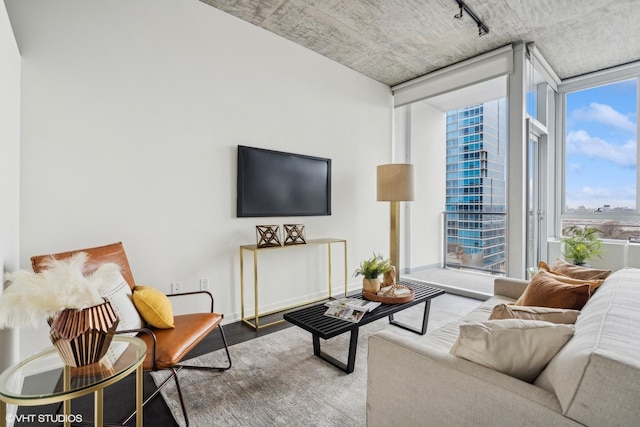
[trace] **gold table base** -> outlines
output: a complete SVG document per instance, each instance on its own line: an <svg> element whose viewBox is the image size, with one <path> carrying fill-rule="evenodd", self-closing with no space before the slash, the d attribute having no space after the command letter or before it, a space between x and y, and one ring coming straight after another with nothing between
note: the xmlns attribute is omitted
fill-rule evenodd
<svg viewBox="0 0 640 427"><path fill-rule="evenodd" d="M342 243L344 251L344 295L346 296L348 292L347 259L347 241L343 239L325 238L327 239L315 239L307 240L306 244L279 246L265 248L261 248L256 245L244 245L240 246L240 274L241 296L241 317L243 322L248 325L257 330L269 326L284 322L284 319L278 320L264 324L260 324L260 317L265 316L286 310L320 301L332 297L332 253L331 249L332 245ZM304 247L310 245L326 245L328 253L328 291L327 296L325 296L283 307L270 311L260 313L259 308L258 262L258 253L261 251ZM254 316L246 316L245 311L244 260L244 251L248 251L253 253L254 291Z"/></svg>
<svg viewBox="0 0 640 427"><path fill-rule="evenodd" d="M104 423L103 414L103 391L105 387L116 383L136 371L136 426L143 427L143 364L146 353L146 344L140 339L135 337L115 336L112 343L128 343L130 347L122 353L120 359L114 361L108 360L109 354L99 363L105 366L91 372L90 365L78 368L56 363L61 361L57 351L54 347L50 347L5 370L0 376L0 427L6 427L9 415L7 409L8 404L23 406L37 406L63 402L63 426L70 427L74 417L71 413L71 400L94 392L94 426L102 427ZM62 389L57 388L48 392L41 392L37 395L24 395L8 388L17 375L21 375L25 372L33 374L26 367L43 365L43 361L55 364L50 369L62 369ZM83 377L102 372L101 379L93 382Z"/></svg>

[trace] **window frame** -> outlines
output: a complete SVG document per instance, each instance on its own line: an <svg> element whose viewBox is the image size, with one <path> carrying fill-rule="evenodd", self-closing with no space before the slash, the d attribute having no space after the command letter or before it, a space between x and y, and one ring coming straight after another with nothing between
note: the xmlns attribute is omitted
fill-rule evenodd
<svg viewBox="0 0 640 427"><path fill-rule="evenodd" d="M638 139L640 132L640 94L640 64L631 64L563 81L558 87L557 123L562 124L557 129L556 140L561 142L557 145L556 170L560 171L561 183L557 188L556 203L560 207L557 217L557 223L555 228L557 237L562 235L562 223L566 220L602 220L637 221L640 228L640 167L640 145ZM567 103L566 99L568 95L575 92L617 83L632 79L636 79L636 144L638 148L636 154L636 207L635 212L566 212L566 171Z"/></svg>

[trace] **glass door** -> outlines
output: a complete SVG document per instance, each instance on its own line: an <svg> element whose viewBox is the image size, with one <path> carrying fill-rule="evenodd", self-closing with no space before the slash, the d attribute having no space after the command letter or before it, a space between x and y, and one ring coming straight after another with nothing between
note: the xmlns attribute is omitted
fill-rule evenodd
<svg viewBox="0 0 640 427"><path fill-rule="evenodd" d="M527 209L528 213L527 222L527 266L529 270L537 266L539 261L546 259L547 248L546 243L546 215L546 198L544 192L547 187L547 153L547 130L545 126L533 118L528 118L526 122L526 129L528 137L528 168Z"/></svg>

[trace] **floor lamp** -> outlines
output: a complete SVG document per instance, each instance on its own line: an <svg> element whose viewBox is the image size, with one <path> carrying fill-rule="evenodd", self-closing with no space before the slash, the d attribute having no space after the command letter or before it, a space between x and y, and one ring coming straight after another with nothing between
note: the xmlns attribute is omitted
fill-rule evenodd
<svg viewBox="0 0 640 427"><path fill-rule="evenodd" d="M413 176L413 164L389 164L377 166L377 201L390 201L390 259L391 263L396 269L397 279L400 280L400 201L414 201Z"/></svg>

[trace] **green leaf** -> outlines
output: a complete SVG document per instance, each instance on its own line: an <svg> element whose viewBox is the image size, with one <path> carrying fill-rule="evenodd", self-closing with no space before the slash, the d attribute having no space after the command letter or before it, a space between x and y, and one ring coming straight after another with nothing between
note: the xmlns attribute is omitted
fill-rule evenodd
<svg viewBox="0 0 640 427"><path fill-rule="evenodd" d="M367 260L362 261L359 268L354 272L354 276L358 276L361 275L368 279L374 279L380 277L378 276L392 270L392 267L389 260L383 258L381 254L373 253L373 257Z"/></svg>

